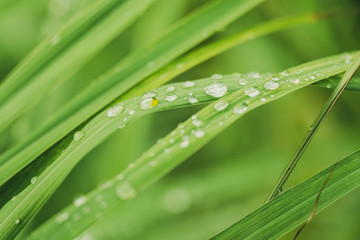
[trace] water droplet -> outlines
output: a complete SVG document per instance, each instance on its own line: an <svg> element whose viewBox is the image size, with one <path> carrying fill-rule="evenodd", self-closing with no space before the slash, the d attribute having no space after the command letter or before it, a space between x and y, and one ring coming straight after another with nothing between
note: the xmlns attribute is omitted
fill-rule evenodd
<svg viewBox="0 0 360 240"><path fill-rule="evenodd" d="M237 78L242 76L240 75L242 74L237 73L233 73L232 76Z"/></svg>
<svg viewBox="0 0 360 240"><path fill-rule="evenodd" d="M97 239L88 233L84 234L86 235L79 236L79 237L75 239L78 240L93 240Z"/></svg>
<svg viewBox="0 0 360 240"><path fill-rule="evenodd" d="M197 98L193 96L190 96L187 98L189 103L193 104L198 102L198 99Z"/></svg>
<svg viewBox="0 0 360 240"><path fill-rule="evenodd" d="M118 125L119 130L120 129L122 129L126 127L126 123L122 122Z"/></svg>
<svg viewBox="0 0 360 240"><path fill-rule="evenodd" d="M253 87L249 87L251 88L247 88L245 91L245 94L249 96L250 97L254 97L260 94L260 92L257 88Z"/></svg>
<svg viewBox="0 0 360 240"><path fill-rule="evenodd" d="M289 71L286 70L282 72L279 74L283 76L288 76L289 75Z"/></svg>
<svg viewBox="0 0 360 240"><path fill-rule="evenodd" d="M164 151L165 154L167 154L171 152L173 150L170 148L166 148ZM171 141L170 140L170 142L171 142Z"/></svg>
<svg viewBox="0 0 360 240"><path fill-rule="evenodd" d="M174 101L179 97L176 95L168 95L170 96L166 96L165 99L165 100L171 102L169 101Z"/></svg>
<svg viewBox="0 0 360 240"><path fill-rule="evenodd" d="M210 32L203 32L202 35L204 38L208 38L210 34L208 33Z"/></svg>
<svg viewBox="0 0 360 240"><path fill-rule="evenodd" d="M34 176L36 177L31 178L31 184L35 184L37 182L38 178L39 177Z"/></svg>
<svg viewBox="0 0 360 240"><path fill-rule="evenodd" d="M240 80L238 81L240 85L244 85L243 86L248 84L248 81L244 78L240 78L242 79L238 79Z"/></svg>
<svg viewBox="0 0 360 240"><path fill-rule="evenodd" d="M205 135L205 134L203 130L199 129L197 129L194 134L196 136L194 137L201 138Z"/></svg>
<svg viewBox="0 0 360 240"><path fill-rule="evenodd" d="M177 64L176 65L176 69L181 69L185 66L184 65L183 63L179 63Z"/></svg>
<svg viewBox="0 0 360 240"><path fill-rule="evenodd" d="M192 122L195 127L199 127L203 125L201 124L203 124L201 120L197 119L193 119L193 121Z"/></svg>
<svg viewBox="0 0 360 240"><path fill-rule="evenodd" d="M158 163L158 162L154 160L155 161L152 161L148 164L153 167L159 164Z"/></svg>
<svg viewBox="0 0 360 240"><path fill-rule="evenodd" d="M16 225L20 223L20 219L15 219L14 224L15 222L15 226Z"/></svg>
<svg viewBox="0 0 360 240"><path fill-rule="evenodd" d="M11 200L14 201L18 198L17 197L16 195L14 196L13 196Z"/></svg>
<svg viewBox="0 0 360 240"><path fill-rule="evenodd" d="M60 42L61 38L62 37L58 34L56 34L56 35L52 37L50 41L50 45L54 46Z"/></svg>
<svg viewBox="0 0 360 240"><path fill-rule="evenodd" d="M174 188L176 189L172 189L165 194L163 202L164 204L165 209L169 212L174 214L178 214L183 212L190 208L191 204L191 197L189 193L189 192L184 189L180 188Z"/></svg>
<svg viewBox="0 0 360 240"><path fill-rule="evenodd" d="M291 78L289 81L292 83L297 84L301 81L300 80L299 78Z"/></svg>
<svg viewBox="0 0 360 240"><path fill-rule="evenodd" d="M75 207L79 207L86 203L87 199L87 197L83 195L84 196L81 196L75 199L74 204Z"/></svg>
<svg viewBox="0 0 360 240"><path fill-rule="evenodd" d="M350 64L352 61L352 56L348 54L346 54L345 57L345 64Z"/></svg>
<svg viewBox="0 0 360 240"><path fill-rule="evenodd" d="M62 213L55 218L57 219L55 219L58 224L59 222L59 224L65 221L69 218L69 214L66 212L64 212Z"/></svg>
<svg viewBox="0 0 360 240"><path fill-rule="evenodd" d="M182 142L180 143L180 147L183 148L187 148L189 146L190 142L190 141L189 137L185 136L183 137L182 138Z"/></svg>
<svg viewBox="0 0 360 240"><path fill-rule="evenodd" d="M247 111L247 106L242 104L237 104L239 105L234 106L233 111L234 114L241 114Z"/></svg>
<svg viewBox="0 0 360 240"><path fill-rule="evenodd" d="M223 77L223 75L219 74L214 74L210 77L213 79L222 79Z"/></svg>
<svg viewBox="0 0 360 240"><path fill-rule="evenodd" d="M107 112L107 116L110 117L114 117L121 113L123 110L123 106L119 104L117 105L115 105L110 108Z"/></svg>
<svg viewBox="0 0 360 240"><path fill-rule="evenodd" d="M253 78L259 78L260 76L261 75L257 72L249 72L247 75L248 77Z"/></svg>
<svg viewBox="0 0 360 240"><path fill-rule="evenodd" d="M267 101L267 99L263 97L259 100L261 100L263 102Z"/></svg>
<svg viewBox="0 0 360 240"><path fill-rule="evenodd" d="M141 109L146 110L154 107L158 105L158 100L154 98L150 97L146 97L148 98L143 98L140 104Z"/></svg>
<svg viewBox="0 0 360 240"><path fill-rule="evenodd" d="M313 80L317 78L316 77L312 75L310 75L309 78Z"/></svg>
<svg viewBox="0 0 360 240"><path fill-rule="evenodd" d="M129 115L134 115L135 114L135 110L129 110Z"/></svg>
<svg viewBox="0 0 360 240"><path fill-rule="evenodd" d="M280 85L276 82L269 80L271 81L266 82L264 85L265 88L269 90L273 90L278 88L279 86Z"/></svg>
<svg viewBox="0 0 360 240"><path fill-rule="evenodd" d="M119 174L115 177L119 180L120 180L124 179L124 175L123 174Z"/></svg>
<svg viewBox="0 0 360 240"><path fill-rule="evenodd" d="M122 200L128 200L133 199L136 195L137 194L136 190L132 184L128 182L122 182L117 186L116 191L116 195Z"/></svg>
<svg viewBox="0 0 360 240"><path fill-rule="evenodd" d="M166 91L169 92L175 91L175 87L174 86L170 86L168 87L167 87Z"/></svg>
<svg viewBox="0 0 360 240"><path fill-rule="evenodd" d="M148 91L146 92L142 95L143 100L145 98L152 98L156 96L156 94L152 91Z"/></svg>
<svg viewBox="0 0 360 240"><path fill-rule="evenodd" d="M99 189L103 190L109 188L113 185L113 182L111 181L106 181L99 186Z"/></svg>
<svg viewBox="0 0 360 240"><path fill-rule="evenodd" d="M215 83L210 85L206 87L205 86L205 90L206 94L215 97L221 97L225 95L227 91L227 86L221 83Z"/></svg>
<svg viewBox="0 0 360 240"><path fill-rule="evenodd" d="M85 133L82 131L79 131L75 132L75 133L73 137L74 141L78 141L82 139L84 137Z"/></svg>
<svg viewBox="0 0 360 240"><path fill-rule="evenodd" d="M186 81L183 83L183 87L186 88L190 88L195 86L195 82L191 81Z"/></svg>
<svg viewBox="0 0 360 240"><path fill-rule="evenodd" d="M226 109L226 107L230 104L226 101L224 100L221 100L217 101L214 105L214 109L217 111L221 111L225 109Z"/></svg>

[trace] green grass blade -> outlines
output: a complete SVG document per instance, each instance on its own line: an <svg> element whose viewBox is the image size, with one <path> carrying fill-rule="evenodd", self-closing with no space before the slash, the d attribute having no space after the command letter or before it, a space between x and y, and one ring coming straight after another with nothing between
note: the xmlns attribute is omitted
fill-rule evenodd
<svg viewBox="0 0 360 240"><path fill-rule="evenodd" d="M43 42L22 62L17 66L0 87L0 127L0 131L4 129L18 116L27 108L40 100L42 95L55 85L65 80L78 70L97 53L138 17L154 0L144 0L140 5L137 1L131 0L123 1L111 0L96 2L73 19L62 29L53 36L47 39Z"/></svg>
<svg viewBox="0 0 360 240"><path fill-rule="evenodd" d="M341 75L334 76L328 79L314 83L314 85L321 87L332 89L335 89L338 84L340 81L343 75L344 74L339 74ZM346 89L346 90L359 91L360 91L360 77L358 76L353 76L349 83L347 84Z"/></svg>
<svg viewBox="0 0 360 240"><path fill-rule="evenodd" d="M2 184L17 172L27 165L45 150L58 141L72 130L108 104L116 98L120 96L133 86L184 52L202 41L222 27L226 25L258 4L263 0L248 0L244 1L232 0L220 0L208 4L195 13L185 18L160 39L152 46L144 50L138 51L132 54L106 73L93 85L68 104L64 109L41 129L26 140L22 146L24 150L19 153L19 147L14 148L0 157L0 184ZM14 171L3 171L10 168ZM55 131L49 131L55 127ZM34 139L39 139L34 142ZM9 159L12 159L10 164Z"/></svg>
<svg viewBox="0 0 360 240"><path fill-rule="evenodd" d="M338 98L343 91L350 80L360 65L360 51L356 56L349 68L345 73L333 92L332 93L324 107L317 117L314 122L310 127L304 138L300 144L298 148L286 167L280 178L276 184L269 197L268 202L278 196L282 190L284 186L300 159L305 150L311 141L313 137L328 114Z"/></svg>
<svg viewBox="0 0 360 240"><path fill-rule="evenodd" d="M265 162L260 160L270 156L260 152L254 153L241 154L228 160L225 159L198 170L187 172L180 177L170 176L151 186L151 190L145 191L132 201L120 206L113 210L100 221L90 227L79 237L91 236L95 239L107 239L113 236L123 240L134 239L144 239L146 234L151 239L160 239L155 237L150 237L154 232L157 236L164 234L163 239L182 239L196 239L188 237L193 230L189 221L200 223L197 227L197 239L208 239L228 226L238 219L234 213L231 218L224 216L224 211L228 213L228 207L235 208L233 213L245 212L243 202L233 201L246 198L256 201L262 197L262 193L272 186L267 179L273 178L273 172L281 166L280 162L276 164L275 157ZM260 163L266 166L267 172L258 171ZM171 225L175 228L172 232L166 231ZM248 182L252 182L255 185L241 184ZM175 197L179 197L177 201L171 202ZM215 211L221 214L207 214ZM214 209L214 204L222 207ZM179 227L183 224L188 226L185 228ZM160 229L153 226L161 226ZM257 160L253 162L255 156Z"/></svg>
<svg viewBox="0 0 360 240"><path fill-rule="evenodd" d="M5 205L0 211L0 237L10 237L6 234L14 234L11 228L21 229L41 207L57 188L75 165L79 162L82 157L120 127L124 127L128 123L145 114L176 107L187 106L214 100L215 98L204 93L203 89L208 85L211 79L197 80L194 87L184 87L183 83L179 83L170 85L170 90L177 89L175 102L168 96L174 96L174 92L169 90L169 86L164 86L153 92L156 92L156 99L160 102L155 108L141 109L143 98L139 97L126 101L119 106L127 110L116 117L109 118L109 108L105 110L87 124L77 129L85 133L84 138L77 142L74 138L77 133L73 132L42 155L32 164L28 166L22 171L3 185L0 189L0 205ZM238 84L239 77L227 76L222 79L223 83L228 86L228 91L233 92L244 86ZM21 223L18 225L11 224L17 219L21 219ZM197 102L194 102L189 94L195 94ZM259 80L263 79L268 75L265 75L253 80ZM34 179L36 179L36 184L30 184ZM21 212L20 216L16 213L19 209ZM43 180L43 184L36 185L39 182ZM10 164L7 168L12 171ZM12 201L14 196L16 196L16 200Z"/></svg>
<svg viewBox="0 0 360 240"><path fill-rule="evenodd" d="M277 75L265 78L248 85L244 88L227 95L218 101L209 105L184 123L151 148L132 164L120 175L108 182L105 187L95 190L88 195L86 203L80 207L76 206L69 206L60 214L48 221L38 232L34 237L48 237L57 232L54 237L65 238L75 237L90 225L96 221L95 214L101 214L105 211L99 206L97 199L101 198L105 201L109 209L135 196L137 192L143 189L166 174L174 168L244 114L253 109L315 82L346 70L348 66L345 62L345 56L341 55L311 62L288 70ZM29 198L34 199L35 203L41 202L44 194L48 194L71 169L70 163L75 165L81 155L94 146L94 139L100 139L99 133L110 132L104 129L98 131L99 126L91 127L91 123L82 129L85 135L81 141L71 143L59 159L54 162L38 179L37 183L24 193ZM7 215L12 215L3 220L8 222L22 216L25 208L31 207L20 201L15 204L21 208L13 210L10 204ZM211 85L213 84L221 84L222 75L213 75L211 84L207 86L218 86L217 91L211 91L209 87L207 91L220 97L226 94L226 85ZM127 115L118 114L118 121L113 122L115 129L119 122L123 124ZM244 84L247 79L235 74L234 78ZM73 233L66 230L66 226L72 226ZM88 209L93 214L84 214L84 208ZM178 101L188 101L180 97ZM72 219L74 215L78 216L77 220ZM192 96L198 98L197 94L193 93ZM132 109L123 109L127 112ZM108 119L109 125L112 120ZM204 87L202 91L205 96Z"/></svg>
<svg viewBox="0 0 360 240"><path fill-rule="evenodd" d="M286 192L275 199L267 203L251 213L221 233L211 239L278 239L288 232L301 224L308 218L312 211L315 200L324 181L332 170L334 166L332 166L317 174L313 177ZM337 166L334 172L322 193L317 206L317 214L331 204L352 190L359 186L360 182L360 151L357 152L337 163Z"/></svg>
<svg viewBox="0 0 360 240"><path fill-rule="evenodd" d="M307 24L335 16L344 12L341 10L333 10L329 11L285 17L268 21L264 23L240 32L231 35L225 38L208 44L190 52L184 56L176 59L144 81L137 85L135 89L131 90L127 95L131 97L136 97L140 89L151 89L163 84L184 72L201 63L244 42L269 34L280 31L299 26L300 25Z"/></svg>

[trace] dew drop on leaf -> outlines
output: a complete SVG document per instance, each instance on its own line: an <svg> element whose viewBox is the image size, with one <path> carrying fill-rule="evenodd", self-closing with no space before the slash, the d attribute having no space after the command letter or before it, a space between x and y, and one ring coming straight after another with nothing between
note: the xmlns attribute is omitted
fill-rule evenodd
<svg viewBox="0 0 360 240"><path fill-rule="evenodd" d="M180 144L181 149L182 148L186 148L190 145L190 141L189 137L185 136L182 138L182 140Z"/></svg>
<svg viewBox="0 0 360 240"><path fill-rule="evenodd" d="M201 138L205 135L205 134L203 130L199 129L197 129L194 134L196 136L194 137Z"/></svg>
<svg viewBox="0 0 360 240"><path fill-rule="evenodd" d="M234 106L233 111L234 114L241 114L247 111L247 106L246 106L242 104L237 104L239 105Z"/></svg>
<svg viewBox="0 0 360 240"><path fill-rule="evenodd" d="M15 225L19 224L20 223L20 219L15 219L14 221Z"/></svg>
<svg viewBox="0 0 360 240"><path fill-rule="evenodd" d="M115 105L109 109L108 108L107 115L109 117L114 117L121 113L123 110L123 106L119 104L117 105Z"/></svg>
<svg viewBox="0 0 360 240"><path fill-rule="evenodd" d="M269 81L264 84L264 88L269 90L273 90L278 88L279 86L280 85L276 82L269 80L271 81Z"/></svg>
<svg viewBox="0 0 360 240"><path fill-rule="evenodd" d="M230 104L226 101L224 100L221 100L217 101L214 105L214 109L217 111L221 111L225 109L226 109L226 107Z"/></svg>
<svg viewBox="0 0 360 240"><path fill-rule="evenodd" d="M122 200L128 200L133 199L136 195L137 194L136 190L131 183L127 182L121 182L116 188L116 195Z"/></svg>
<svg viewBox="0 0 360 240"><path fill-rule="evenodd" d="M213 79L222 79L223 77L223 75L219 74L214 74L210 77Z"/></svg>
<svg viewBox="0 0 360 240"><path fill-rule="evenodd" d="M248 84L248 81L244 78L240 78L242 79L239 79L238 83L241 85L243 85L243 86Z"/></svg>
<svg viewBox="0 0 360 240"><path fill-rule="evenodd" d="M75 133L73 137L74 141L78 141L82 139L84 137L85 133L82 131L79 131L75 132Z"/></svg>
<svg viewBox="0 0 360 240"><path fill-rule="evenodd" d="M297 84L301 81L300 80L299 78L291 78L289 81L292 83Z"/></svg>
<svg viewBox="0 0 360 240"><path fill-rule="evenodd" d="M168 88L167 86L166 92L170 92L175 91L175 87L173 86L169 86Z"/></svg>
<svg viewBox="0 0 360 240"><path fill-rule="evenodd" d="M146 97L148 98L143 98L140 104L140 108L144 110L150 109L158 105L158 100L156 99L151 98L153 97Z"/></svg>
<svg viewBox="0 0 360 240"><path fill-rule="evenodd" d="M34 177L32 178L31 179L31 184L35 184L37 182L38 178L39 177Z"/></svg>
<svg viewBox="0 0 360 240"><path fill-rule="evenodd" d="M66 212L64 212L62 213L56 217L55 221L60 224L61 223L65 221L69 218L69 214Z"/></svg>
<svg viewBox="0 0 360 240"><path fill-rule="evenodd" d="M54 46L60 42L61 38L62 37L58 34L57 34L51 38L50 43L51 46Z"/></svg>
<svg viewBox="0 0 360 240"><path fill-rule="evenodd" d="M87 199L87 197L83 195L84 196L81 196L75 199L74 204L75 207L79 207L86 203Z"/></svg>
<svg viewBox="0 0 360 240"><path fill-rule="evenodd" d="M191 81L186 81L183 83L183 87L186 88L190 88L195 86L195 82Z"/></svg>
<svg viewBox="0 0 360 240"><path fill-rule="evenodd" d="M195 117L192 121L192 122L195 127L199 127L203 125L203 122L200 120L196 118Z"/></svg>
<svg viewBox="0 0 360 240"><path fill-rule="evenodd" d="M193 104L198 102L198 99L197 98L193 96L190 96L187 98L189 103Z"/></svg>
<svg viewBox="0 0 360 240"><path fill-rule="evenodd" d="M246 75L248 75L248 77L253 78L259 78L260 76L261 75L257 72L250 72Z"/></svg>
<svg viewBox="0 0 360 240"><path fill-rule="evenodd" d="M185 66L184 65L183 63L179 63L177 64L176 65L176 69L181 69Z"/></svg>
<svg viewBox="0 0 360 240"><path fill-rule="evenodd" d="M165 97L165 100L171 102L171 101L175 101L178 97L178 96L174 94L175 95L169 95Z"/></svg>
<svg viewBox="0 0 360 240"><path fill-rule="evenodd" d="M221 83L214 83L210 85L206 87L205 86L205 90L206 94L215 97L221 97L225 95L227 91L227 86Z"/></svg>
<svg viewBox="0 0 360 240"><path fill-rule="evenodd" d="M253 87L249 87L251 88L247 88L245 91L245 94L249 96L250 97L254 97L260 94L260 92L257 88Z"/></svg>

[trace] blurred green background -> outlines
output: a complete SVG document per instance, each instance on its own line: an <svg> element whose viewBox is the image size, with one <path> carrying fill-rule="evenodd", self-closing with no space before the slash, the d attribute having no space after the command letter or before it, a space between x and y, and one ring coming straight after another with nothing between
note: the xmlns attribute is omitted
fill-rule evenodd
<svg viewBox="0 0 360 240"><path fill-rule="evenodd" d="M249 113L208 144L165 178L141 194L134 200L113 211L87 231L80 239L207 239L230 225L255 209L262 204L311 123L321 109L331 90L310 86ZM302 26L279 33L273 34L247 42L200 65L173 80L182 81L207 77L215 73L227 74L235 72L278 72L286 68L319 58L347 51L360 49L360 18L358 14L348 13L328 20ZM17 143L25 136L38 127L62 105L68 101L99 75L133 50L150 43L175 22L208 1L202 0L158 0L146 13L69 80L51 90L42 102L35 106L35 110L19 118L7 132L7 136L0 139L0 153ZM142 153L181 122L203 107L199 106L162 112L142 118L122 131L118 132L84 158L53 196L33 222L18 239L22 239L26 234L80 195L91 190L119 172ZM42 39L59 29L68 19L90 4L94 0L0 0L0 79L4 78ZM346 91L342 95L311 144L286 187L293 186L358 149L360 145L360 112L359 107L360 93ZM302 233L300 239L358 239L360 232L357 224L360 220L358 200L360 196L360 190L355 190L315 217ZM360 10L357 0L270 0L250 12L208 40L213 41L271 19L301 13L306 13L347 6ZM292 240L295 231L282 238Z"/></svg>

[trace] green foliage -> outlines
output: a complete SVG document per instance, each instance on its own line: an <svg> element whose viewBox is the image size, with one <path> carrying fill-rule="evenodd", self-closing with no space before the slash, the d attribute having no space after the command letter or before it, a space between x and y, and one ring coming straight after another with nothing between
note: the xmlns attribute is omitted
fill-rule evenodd
<svg viewBox="0 0 360 240"><path fill-rule="evenodd" d="M273 3L266 3L255 9L264 0L216 0L203 3L184 0L164 1L108 0L90 2L87 7L42 42L1 81L0 90L0 210L0 238L61 239L92 239L91 233L102 239L134 238L167 239L183 235L175 230L187 218L206 226L191 238L209 238L241 217L231 210L232 216L222 214L220 206L203 204L211 199L240 205L231 209L244 209L242 200L238 200L237 185L227 183L237 175L232 166L243 166L232 162L218 162L213 171L206 171L200 189L190 180L185 184L191 191L199 206L189 215L181 215L173 224L171 213L179 214L190 206L190 195L182 189L170 190L175 184L169 173L175 169L175 176L191 176L199 170L212 165L210 158L223 159L229 150L228 144L247 152L250 148L265 149L261 142L233 144L239 132L247 141L262 139L254 129L255 123L272 124L264 117L261 106L281 98L310 85L334 89L356 54L349 51L360 47L356 41L346 40L346 49L336 49L333 41L328 39L324 45L313 47L303 38L290 39L303 29L320 30L309 36L326 36L326 25L317 25L317 21L336 18L347 12L345 18L352 18L348 7L316 12L309 6L305 7L315 13L287 12L285 17L272 13ZM311 206L328 168L277 198L262 206L216 237L223 239L249 236L278 238L300 224L311 210ZM334 176L324 192L324 201L319 202L321 210L359 185L356 172L359 153L355 153L339 163ZM153 140L162 136L174 127L166 117L164 110L170 110L179 123L186 118L183 113L192 112L192 116L154 144ZM246 179L256 176L274 176L266 168L253 165ZM184 168L178 166L202 148L201 162ZM12 9L19 9L27 4L6 1L0 10L11 17ZM232 131L229 137L224 137L228 129L239 128L232 123L238 120L247 122L247 131ZM65 13L74 3L51 0L47 8L61 7ZM256 193L261 185L268 192L266 184L252 180L244 194ZM280 137L282 152L289 147L287 134L281 137L276 134L271 135L274 145ZM166 214L156 201L156 195L165 193L169 190L172 194L165 197ZM142 233L160 225L162 221L169 223L169 229L150 234ZM348 85L347 90L360 91L360 78L356 75ZM216 212L216 217L205 217L200 214L202 208ZM260 113L255 121L249 121L247 113L255 109ZM181 81L160 86L198 65L198 67L180 77ZM150 119L155 119L163 126L153 130ZM44 3L40 0L34 7L41 13ZM267 35L299 26L285 34ZM92 164L81 162L84 157L96 161ZM249 73L213 74L214 71L233 72ZM264 13L275 20L261 21ZM354 149L351 144L342 143L341 148ZM325 151L320 148L317 152L333 154L336 150ZM5 44L0 41L0 53L4 52ZM251 72L255 69L261 72L271 71L279 74ZM79 188L89 193L78 196ZM194 232L195 228L191 226L183 232ZM197 105L210 103L199 111ZM312 102L322 95L314 93ZM301 65L307 59L319 59ZM86 183L85 188L78 187L77 183ZM122 47L118 55L114 46ZM97 182L105 180L104 184L96 187ZM311 87L320 93L325 89ZM126 213L133 215L128 223ZM217 62L206 61L216 56ZM66 18L59 9L58 16ZM145 197L151 190L154 196ZM210 77L194 81L204 75ZM319 164L314 173L323 168ZM169 181L158 181L166 176ZM258 160L268 155L264 152ZM304 44L309 50L305 55ZM322 58L340 52L345 53ZM76 194L75 202L69 204ZM117 228L119 220L123 226ZM344 31L343 39L348 39ZM191 8L197 8L189 14ZM315 52L321 48L321 54ZM119 233L128 229L128 233Z"/></svg>

